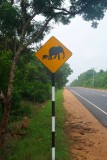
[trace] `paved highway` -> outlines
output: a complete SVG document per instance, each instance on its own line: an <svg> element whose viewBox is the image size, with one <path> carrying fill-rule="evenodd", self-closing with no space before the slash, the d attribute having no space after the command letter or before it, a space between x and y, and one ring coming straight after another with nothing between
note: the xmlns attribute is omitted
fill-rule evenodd
<svg viewBox="0 0 107 160"><path fill-rule="evenodd" d="M105 91L98 90L92 89L83 88L79 87L69 87L68 89L80 100L83 104L100 122L101 123L107 128L107 92Z"/></svg>

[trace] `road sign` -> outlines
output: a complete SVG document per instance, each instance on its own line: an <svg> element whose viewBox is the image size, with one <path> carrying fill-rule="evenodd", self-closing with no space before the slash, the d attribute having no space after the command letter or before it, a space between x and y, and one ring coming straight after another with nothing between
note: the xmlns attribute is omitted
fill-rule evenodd
<svg viewBox="0 0 107 160"><path fill-rule="evenodd" d="M71 55L72 57L72 52L67 49L61 42L54 37L51 37L40 49L36 54L35 52L35 56L49 69L52 73L55 73L62 65L64 63L70 58Z"/></svg>

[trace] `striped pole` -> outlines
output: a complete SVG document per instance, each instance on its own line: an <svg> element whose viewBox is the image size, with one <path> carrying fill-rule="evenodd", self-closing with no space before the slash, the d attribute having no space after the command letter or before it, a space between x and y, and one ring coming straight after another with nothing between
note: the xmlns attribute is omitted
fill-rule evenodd
<svg viewBox="0 0 107 160"><path fill-rule="evenodd" d="M55 75L56 74L52 73L52 160L55 160Z"/></svg>

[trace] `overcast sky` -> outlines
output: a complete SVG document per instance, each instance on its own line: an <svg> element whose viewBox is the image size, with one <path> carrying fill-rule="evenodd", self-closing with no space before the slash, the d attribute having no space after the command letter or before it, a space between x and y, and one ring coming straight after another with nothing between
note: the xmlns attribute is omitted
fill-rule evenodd
<svg viewBox="0 0 107 160"><path fill-rule="evenodd" d="M100 69L107 70L107 12L105 16L103 19L104 20L99 21L99 24L96 30L91 27L91 23L89 22L84 21L81 17L77 16L76 18L72 19L71 23L69 25L65 25L59 24L60 25L55 25L55 27L51 32L49 35L47 35L43 43L44 43L52 36L54 36L70 50L73 54L71 58L66 62L69 63L73 71L73 74L68 78L69 80L69 82L71 82L75 79L82 73L90 69L95 68L96 71L99 71Z"/></svg>

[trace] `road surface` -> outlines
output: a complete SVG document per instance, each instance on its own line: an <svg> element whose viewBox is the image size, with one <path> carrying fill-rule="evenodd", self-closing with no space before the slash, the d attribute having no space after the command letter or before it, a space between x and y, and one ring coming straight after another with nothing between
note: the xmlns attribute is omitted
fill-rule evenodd
<svg viewBox="0 0 107 160"><path fill-rule="evenodd" d="M102 123L107 129L107 92L105 91L97 90L93 89L89 89L80 87L69 87L69 89L81 102L94 116L95 117L97 118L100 123Z"/></svg>

